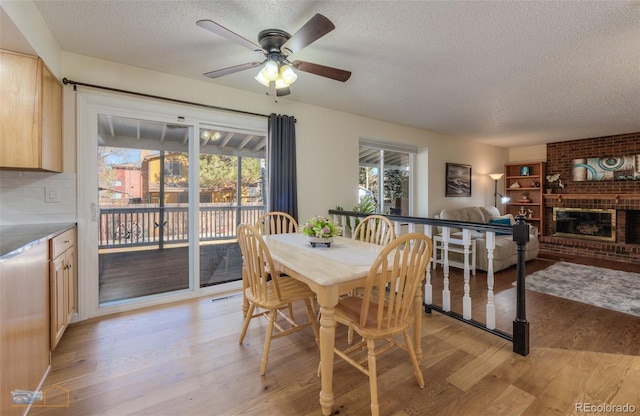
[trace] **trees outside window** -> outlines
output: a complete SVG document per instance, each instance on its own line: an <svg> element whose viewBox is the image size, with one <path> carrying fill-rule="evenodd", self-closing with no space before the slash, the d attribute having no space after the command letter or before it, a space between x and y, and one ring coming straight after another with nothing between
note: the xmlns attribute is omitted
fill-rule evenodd
<svg viewBox="0 0 640 416"><path fill-rule="evenodd" d="M408 148L407 150L390 149L386 146L381 144L363 143L361 140L359 163L359 196L365 193L373 195L377 208L377 212L386 214L411 215L410 205L413 157L416 151ZM381 184L380 180L380 172L383 172Z"/></svg>

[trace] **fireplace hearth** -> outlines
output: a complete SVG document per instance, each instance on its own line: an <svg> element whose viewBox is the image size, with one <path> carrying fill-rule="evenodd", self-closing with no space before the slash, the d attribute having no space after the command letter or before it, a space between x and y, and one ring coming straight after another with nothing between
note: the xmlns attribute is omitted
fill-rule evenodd
<svg viewBox="0 0 640 416"><path fill-rule="evenodd" d="M580 239L616 242L616 211L612 209L565 208L553 207L553 236L558 237L567 237Z"/></svg>

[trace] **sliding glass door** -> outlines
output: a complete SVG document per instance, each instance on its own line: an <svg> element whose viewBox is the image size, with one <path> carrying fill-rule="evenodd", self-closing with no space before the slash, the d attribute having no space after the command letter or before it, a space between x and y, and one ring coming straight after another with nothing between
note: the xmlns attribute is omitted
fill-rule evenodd
<svg viewBox="0 0 640 416"><path fill-rule="evenodd" d="M254 224L266 208L265 193L266 181L265 159L266 151L266 138L262 136L222 130L213 126L200 126L201 145L200 150L199 173L200 273L200 287L213 286L240 280L242 260L236 236L237 225L241 223Z"/></svg>
<svg viewBox="0 0 640 416"><path fill-rule="evenodd" d="M80 317L85 318L205 294L221 293L241 287L241 260L235 229L240 222L254 222L265 210L266 119L260 120L227 116L192 110L179 112L190 116L171 117L177 110L173 106L144 103L133 105L127 100L88 96L79 99L78 173L79 234L86 244L80 244Z"/></svg>
<svg viewBox="0 0 640 416"><path fill-rule="evenodd" d="M192 285L189 272L189 159L188 147L190 127L99 113L98 118L98 147L99 265L99 302L101 306L142 297L189 289Z"/></svg>

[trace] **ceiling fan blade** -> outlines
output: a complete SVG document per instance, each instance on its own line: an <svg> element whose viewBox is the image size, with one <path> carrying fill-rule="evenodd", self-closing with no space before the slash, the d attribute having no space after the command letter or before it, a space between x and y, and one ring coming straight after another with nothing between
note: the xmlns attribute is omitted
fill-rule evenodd
<svg viewBox="0 0 640 416"><path fill-rule="evenodd" d="M333 79L338 81L345 82L350 78L352 72L344 70L313 63L301 61L292 62L293 67L301 71L306 72L325 77Z"/></svg>
<svg viewBox="0 0 640 416"><path fill-rule="evenodd" d="M249 69L253 68L262 64L262 62L251 62L243 64L216 70L205 73L203 75L210 78L217 78L222 76Z"/></svg>
<svg viewBox="0 0 640 416"><path fill-rule="evenodd" d="M260 46L249 40L212 21L207 19L203 19L196 22L197 25L229 40L247 48L253 51L260 52L265 52Z"/></svg>
<svg viewBox="0 0 640 416"><path fill-rule="evenodd" d="M316 14L301 28L282 45L281 50L286 49L288 53L292 54L297 52L333 30L336 26L327 18L321 14Z"/></svg>

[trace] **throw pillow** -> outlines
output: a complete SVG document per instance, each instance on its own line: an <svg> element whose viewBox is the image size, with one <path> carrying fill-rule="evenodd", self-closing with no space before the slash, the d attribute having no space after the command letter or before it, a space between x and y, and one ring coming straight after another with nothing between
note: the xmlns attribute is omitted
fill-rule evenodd
<svg viewBox="0 0 640 416"><path fill-rule="evenodd" d="M514 216L511 214L504 214L506 215L498 216L494 216L490 218L493 219L503 219L507 218L510 220L510 224L514 226L516 222Z"/></svg>
<svg viewBox="0 0 640 416"><path fill-rule="evenodd" d="M505 216L505 218L494 218L490 219L489 224L509 225L509 226L513 225L508 217ZM496 236L501 235L509 235L508 233L496 232L495 234Z"/></svg>

